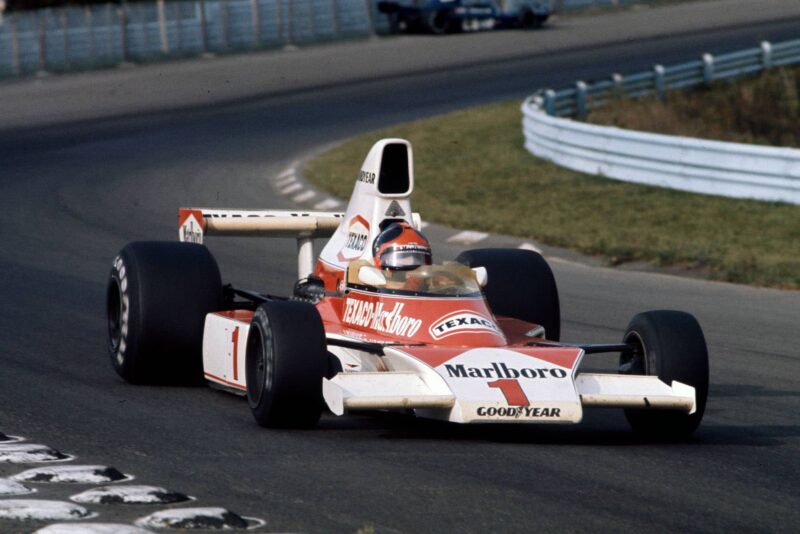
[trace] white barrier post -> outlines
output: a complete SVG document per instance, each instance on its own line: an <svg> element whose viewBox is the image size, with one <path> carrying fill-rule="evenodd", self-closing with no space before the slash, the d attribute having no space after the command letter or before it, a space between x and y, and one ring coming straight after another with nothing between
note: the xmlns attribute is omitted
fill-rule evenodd
<svg viewBox="0 0 800 534"><path fill-rule="evenodd" d="M762 65L762 69L769 69L772 65L772 48L771 43L767 41L762 41L760 46L762 53L761 61Z"/></svg>
<svg viewBox="0 0 800 534"><path fill-rule="evenodd" d="M713 82L714 76L714 60L711 54L706 53L702 55L703 67L703 82L705 85L709 85Z"/></svg>
<svg viewBox="0 0 800 534"><path fill-rule="evenodd" d="M585 117L587 114L587 84L583 81L577 81L575 87L576 85L576 101L577 115L580 117Z"/></svg>
<svg viewBox="0 0 800 534"><path fill-rule="evenodd" d="M612 81L614 85L614 91L616 95L621 96L623 93L623 86L624 78L622 74L616 73L612 73Z"/></svg>
<svg viewBox="0 0 800 534"><path fill-rule="evenodd" d="M556 116L555 102L556 98L555 91L551 89L549 89L544 92L545 102L545 110L548 115L552 116Z"/></svg>
<svg viewBox="0 0 800 534"><path fill-rule="evenodd" d="M666 96L665 91L665 68L661 65L656 65L653 67L654 75L655 87L655 91L659 99L664 100Z"/></svg>

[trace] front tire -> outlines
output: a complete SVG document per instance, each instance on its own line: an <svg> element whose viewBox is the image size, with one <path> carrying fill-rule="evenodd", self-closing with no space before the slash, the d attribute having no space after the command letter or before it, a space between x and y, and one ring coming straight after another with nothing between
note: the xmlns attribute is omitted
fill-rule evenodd
<svg viewBox="0 0 800 534"><path fill-rule="evenodd" d="M546 261L541 255L533 251L520 249L476 249L463 252L454 260L472 268L481 266L487 268L488 282L483 291L492 312L496 315L510 317L543 326L547 340L560 341L560 307L557 286L553 273Z"/></svg>
<svg viewBox="0 0 800 534"><path fill-rule="evenodd" d="M222 287L219 269L212 255L205 246L188 243L151 241L130 243L119 252L112 265L107 292L108 348L113 368L126 381L134 384L201 381L202 377L202 340L206 314L220 309L222 304Z"/></svg>
<svg viewBox="0 0 800 534"><path fill-rule="evenodd" d="M312 427L317 423L323 407L322 390L322 379L328 372L329 365L323 323L315 307L308 303L296 301L270 301L264 303L257 309L252 321L247 343L246 364L247 395L251 411L258 424L265 427Z"/></svg>
<svg viewBox="0 0 800 534"><path fill-rule="evenodd" d="M697 429L703 417L707 399L709 379L709 369L707 347L701 327L693 316L684 312L668 310L644 312L635 316L628 326L623 341L636 346L635 350L622 353L620 359L620 373L656 376L667 384L678 381L696 388L696 410L694 414L665 410L625 409L625 415L633 430L649 437L659 439L686 439Z"/></svg>

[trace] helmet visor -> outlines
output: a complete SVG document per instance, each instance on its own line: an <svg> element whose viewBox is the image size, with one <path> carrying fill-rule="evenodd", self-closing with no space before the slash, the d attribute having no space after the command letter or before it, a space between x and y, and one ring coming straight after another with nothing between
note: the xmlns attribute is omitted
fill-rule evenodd
<svg viewBox="0 0 800 534"><path fill-rule="evenodd" d="M414 244L387 248L380 256L380 261L382 268L387 268L401 270L406 270L415 268L424 265L430 265L432 261L430 248Z"/></svg>

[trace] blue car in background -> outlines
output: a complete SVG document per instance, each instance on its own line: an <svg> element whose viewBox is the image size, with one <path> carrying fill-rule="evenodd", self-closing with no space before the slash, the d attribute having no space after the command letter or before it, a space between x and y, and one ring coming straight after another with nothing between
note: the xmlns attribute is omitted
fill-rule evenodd
<svg viewBox="0 0 800 534"><path fill-rule="evenodd" d="M389 17L391 31L427 32L438 34L501 28L538 28L546 21L550 14L550 0L383 0L378 3L378 9Z"/></svg>

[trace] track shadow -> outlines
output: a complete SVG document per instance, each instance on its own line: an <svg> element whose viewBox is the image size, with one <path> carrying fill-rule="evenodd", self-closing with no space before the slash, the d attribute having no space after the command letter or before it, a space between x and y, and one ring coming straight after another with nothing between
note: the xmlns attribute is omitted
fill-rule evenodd
<svg viewBox="0 0 800 534"><path fill-rule="evenodd" d="M412 415L374 412L340 418L326 417L320 422L320 430L359 434L358 439L364 439L366 434L382 440L437 440L477 442L603 446L611 447L649 445L677 446L686 445L698 446L739 445L766 447L777 447L785 444L786 438L800 437L800 425L726 425L702 424L695 434L688 439L669 441L649 439L630 430L620 410L596 410L586 414L583 424L573 426L524 424L475 424L465 425L417 418Z"/></svg>

